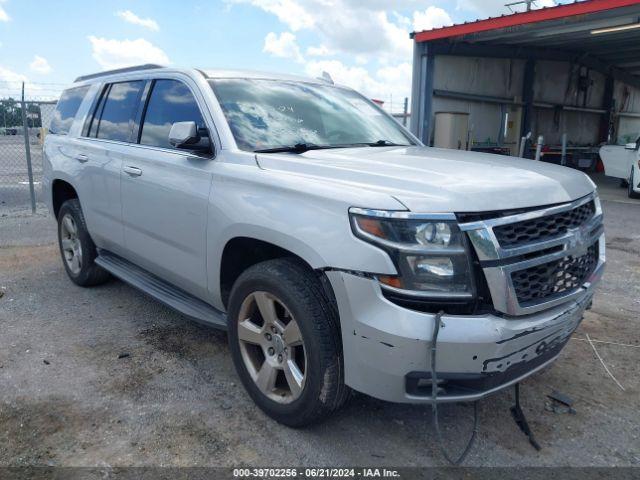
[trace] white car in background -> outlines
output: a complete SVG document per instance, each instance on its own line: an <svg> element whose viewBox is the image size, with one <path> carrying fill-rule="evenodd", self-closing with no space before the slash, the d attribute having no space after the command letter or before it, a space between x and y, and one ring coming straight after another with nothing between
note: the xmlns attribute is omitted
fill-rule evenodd
<svg viewBox="0 0 640 480"><path fill-rule="evenodd" d="M602 147L600 151L600 156L603 162L605 169L605 175L621 179L628 188L628 194L630 198L640 198L640 137L636 142L623 145L607 145Z"/></svg>

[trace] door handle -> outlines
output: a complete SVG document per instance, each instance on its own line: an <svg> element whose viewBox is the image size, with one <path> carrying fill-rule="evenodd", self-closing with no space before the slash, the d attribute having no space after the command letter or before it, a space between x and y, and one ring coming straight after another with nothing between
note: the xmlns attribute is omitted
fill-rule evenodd
<svg viewBox="0 0 640 480"><path fill-rule="evenodd" d="M89 158L87 155L83 154L77 154L75 157L76 160L82 163L86 163L89 159Z"/></svg>
<svg viewBox="0 0 640 480"><path fill-rule="evenodd" d="M131 176L141 176L142 174L142 170L136 167L130 166L125 166L124 168L123 166L123 171Z"/></svg>

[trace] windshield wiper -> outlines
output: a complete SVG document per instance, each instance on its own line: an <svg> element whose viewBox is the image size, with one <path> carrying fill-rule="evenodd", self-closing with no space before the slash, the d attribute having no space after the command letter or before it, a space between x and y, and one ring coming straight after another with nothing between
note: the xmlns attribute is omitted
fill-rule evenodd
<svg viewBox="0 0 640 480"><path fill-rule="evenodd" d="M294 145L276 147L272 148L254 150L255 153L278 153L287 152L301 154L310 150L314 150L336 148L332 146L325 146L317 145L310 143L298 143Z"/></svg>
<svg viewBox="0 0 640 480"><path fill-rule="evenodd" d="M398 146L412 146L409 144L399 144L386 140L378 140L378 141L371 143L366 144L371 147L379 147Z"/></svg>
<svg viewBox="0 0 640 480"><path fill-rule="evenodd" d="M412 146L408 144L398 144L385 140L380 140L376 142L349 143L347 144L323 145L318 145L311 143L300 143L293 145L254 150L254 153L292 153L301 154L311 150L334 149L358 147L362 146L377 147L402 146Z"/></svg>

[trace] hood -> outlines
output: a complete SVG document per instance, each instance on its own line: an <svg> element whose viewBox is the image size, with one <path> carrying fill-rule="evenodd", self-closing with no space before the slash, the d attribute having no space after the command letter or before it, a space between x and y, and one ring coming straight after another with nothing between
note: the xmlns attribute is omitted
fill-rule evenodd
<svg viewBox="0 0 640 480"><path fill-rule="evenodd" d="M533 160L463 151L420 147L385 147L381 148L359 148L309 151L303 154L257 154L257 160L261 168L314 177L320 180L389 194L404 204L410 211L424 213L447 212L477 212L529 207L568 202L584 196L592 192L596 187L586 175L576 170ZM368 205L353 205L366 208Z"/></svg>

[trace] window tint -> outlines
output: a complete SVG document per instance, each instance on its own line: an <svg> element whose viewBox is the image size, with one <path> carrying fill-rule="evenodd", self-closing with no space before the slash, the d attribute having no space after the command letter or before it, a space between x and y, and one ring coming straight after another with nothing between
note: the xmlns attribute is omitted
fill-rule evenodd
<svg viewBox="0 0 640 480"><path fill-rule="evenodd" d="M128 142L130 139L131 124L139 103L141 90L145 82L139 81L113 83L108 92L102 108L102 113L98 123L94 120L90 135L98 138ZM98 108L96 115L99 114L100 108Z"/></svg>
<svg viewBox="0 0 640 480"><path fill-rule="evenodd" d="M207 128L194 97L188 87L179 81L171 80L157 80L154 85L148 102L140 138L140 144L169 148L173 148L168 141L169 133L173 122L194 121L199 128Z"/></svg>
<svg viewBox="0 0 640 480"><path fill-rule="evenodd" d="M89 90L89 86L66 89L62 94L58 102L49 127L50 133L59 134L67 134L71 126L83 99Z"/></svg>

